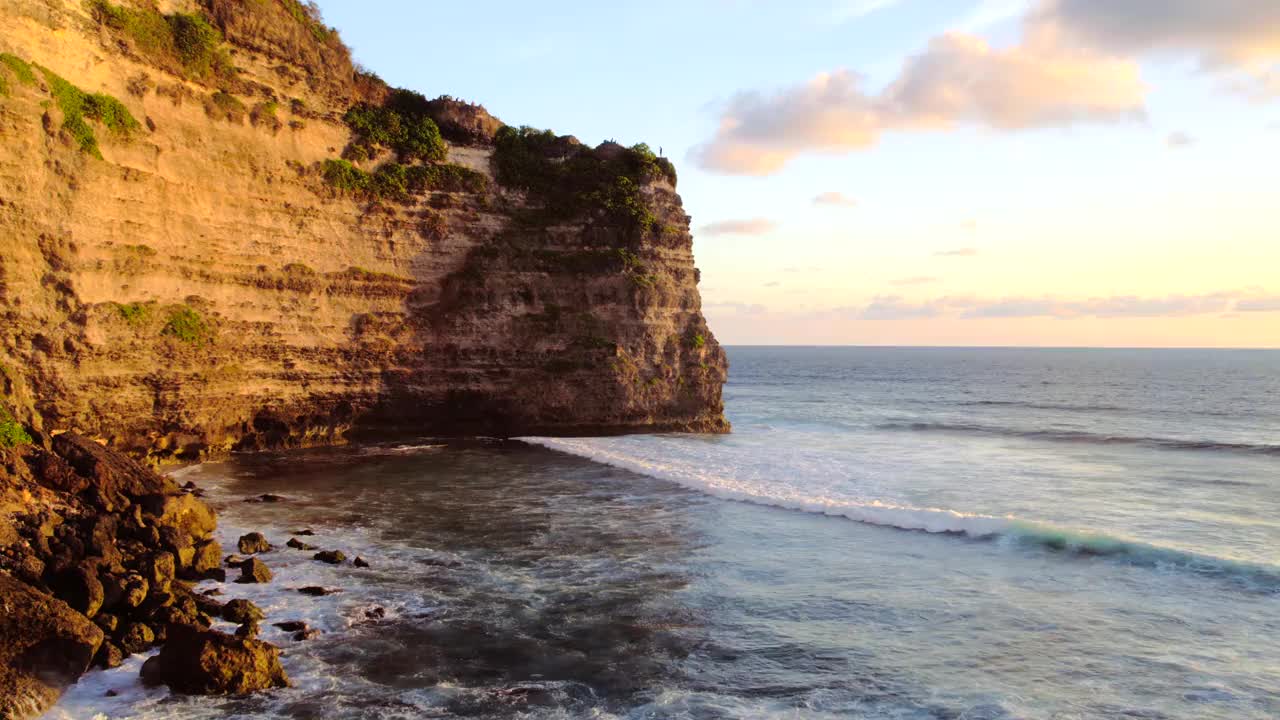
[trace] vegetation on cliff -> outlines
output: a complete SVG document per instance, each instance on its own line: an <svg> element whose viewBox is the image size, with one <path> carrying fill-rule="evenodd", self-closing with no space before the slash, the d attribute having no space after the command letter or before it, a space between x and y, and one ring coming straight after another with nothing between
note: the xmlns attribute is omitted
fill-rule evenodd
<svg viewBox="0 0 1280 720"><path fill-rule="evenodd" d="M93 17L99 22L129 40L138 52L157 65L176 74L199 80L233 77L235 72L226 51L222 46L222 34L202 14L177 12L165 15L152 6L130 7L114 4L106 0L89 0L88 4Z"/></svg>
<svg viewBox="0 0 1280 720"><path fill-rule="evenodd" d="M26 85L35 85L36 79L33 70L29 63L18 57L9 53L0 53L0 62L14 77L20 83ZM9 82L4 74L0 72L0 95L7 95L10 91Z"/></svg>
<svg viewBox="0 0 1280 720"><path fill-rule="evenodd" d="M15 420L4 405L0 405L0 448L11 448L32 443L33 439L22 425Z"/></svg>
<svg viewBox="0 0 1280 720"><path fill-rule="evenodd" d="M409 90L397 89L391 91L384 104L377 106L367 103L360 103L350 108L343 117L356 138L343 154L349 159L361 160L374 156L379 148L394 151L401 162L421 161L438 162L446 159L447 149L439 128L431 117L428 101L423 95Z"/></svg>
<svg viewBox="0 0 1280 720"><path fill-rule="evenodd" d="M47 82L54 100L63 116L62 129L67 132L82 150L98 159L102 158L96 135L86 119L96 120L110 130L120 135L126 135L140 128L140 124L120 101L112 96L101 93L88 94L47 68L37 65Z"/></svg>
<svg viewBox="0 0 1280 720"><path fill-rule="evenodd" d="M486 189L488 182L484 175L464 167L452 164L414 165L408 166L393 162L386 163L371 173L357 167L347 160L329 159L322 164L322 173L327 182L337 189L370 198L403 201L414 195L418 195L430 191L479 193Z"/></svg>
<svg viewBox="0 0 1280 720"><path fill-rule="evenodd" d="M641 186L658 179L676 184L675 170L669 160L657 157L647 145L639 144L627 149L609 142L594 150L583 146L572 138L556 136L551 130L505 126L496 135L493 160L498 180L502 185L527 190L532 198L540 202L551 220L568 221L598 210L611 220L644 233L661 232L665 229L653 214L641 192Z"/></svg>

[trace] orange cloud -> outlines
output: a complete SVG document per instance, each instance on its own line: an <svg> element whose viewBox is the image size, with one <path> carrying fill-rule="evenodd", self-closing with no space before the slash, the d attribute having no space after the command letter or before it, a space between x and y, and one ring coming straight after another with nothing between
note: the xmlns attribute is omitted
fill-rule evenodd
<svg viewBox="0 0 1280 720"><path fill-rule="evenodd" d="M886 131L945 131L965 124L1010 131L1085 123L1131 120L1142 116L1144 89L1135 63L1090 53L1037 44L999 49L974 36L954 32L935 38L924 52L907 60L898 77L879 93L867 93L860 77L847 70L821 74L803 84L769 95L753 92L740 93L727 103L715 138L692 151L693 160L706 169L733 174L764 175L775 173L803 153L842 153L873 147Z"/></svg>
<svg viewBox="0 0 1280 720"><path fill-rule="evenodd" d="M766 218L754 218L752 219L728 220L711 223L700 228L699 233L705 236L736 235L765 235L776 229L777 225L774 221Z"/></svg>
<svg viewBox="0 0 1280 720"><path fill-rule="evenodd" d="M840 192L832 191L821 193L813 198L813 204L820 206L843 207L849 208L858 206L858 201L854 198L847 196Z"/></svg>

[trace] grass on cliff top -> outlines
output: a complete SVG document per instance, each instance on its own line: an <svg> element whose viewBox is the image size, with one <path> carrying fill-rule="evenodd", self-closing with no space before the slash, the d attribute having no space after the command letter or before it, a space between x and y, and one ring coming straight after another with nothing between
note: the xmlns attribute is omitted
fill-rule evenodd
<svg viewBox="0 0 1280 720"><path fill-rule="evenodd" d="M49 69L37 65L49 85L50 91L64 118L62 127L75 141L81 150L97 158L102 159L96 136L86 119L98 121L108 129L120 135L126 135L140 128L140 124L120 101L109 95L98 93L86 93Z"/></svg>
<svg viewBox="0 0 1280 720"><path fill-rule="evenodd" d="M135 302L124 304L116 304L116 310L120 317L130 325L135 327L145 323L150 314L150 306L140 302Z"/></svg>
<svg viewBox="0 0 1280 720"><path fill-rule="evenodd" d="M674 185L676 181L675 169L668 159L657 157L647 145L639 144L629 148L614 147L594 150L557 136L549 130L505 126L497 134L493 159L498 180L502 185L527 190L535 200L540 201L553 219L569 220L594 211L601 211L609 220L645 233L662 232L665 228L652 213L641 192L641 186L658 179L664 179Z"/></svg>
<svg viewBox="0 0 1280 720"><path fill-rule="evenodd" d="M18 57L9 53L0 53L0 64L7 68L18 82L25 85L36 85L36 77L30 64ZM10 91L9 81L4 74L0 74L0 95L8 95Z"/></svg>
<svg viewBox="0 0 1280 720"><path fill-rule="evenodd" d="M187 306L177 306L170 313L162 334L188 344L201 345L211 336L211 328L202 316L193 309Z"/></svg>
<svg viewBox="0 0 1280 720"><path fill-rule="evenodd" d="M140 53L162 67L196 79L229 78L235 73L227 52L222 46L222 35L203 14L177 12L165 15L152 6L130 7L114 4L106 0L87 0L87 5L93 17L101 24L129 38Z"/></svg>
<svg viewBox="0 0 1280 720"><path fill-rule="evenodd" d="M322 163L322 174L330 185L342 191L370 198L403 201L410 197L430 191L479 193L486 189L489 180L482 174L462 166L451 164L437 164L408 166L393 162L384 164L372 173L360 169L347 160L329 159Z"/></svg>

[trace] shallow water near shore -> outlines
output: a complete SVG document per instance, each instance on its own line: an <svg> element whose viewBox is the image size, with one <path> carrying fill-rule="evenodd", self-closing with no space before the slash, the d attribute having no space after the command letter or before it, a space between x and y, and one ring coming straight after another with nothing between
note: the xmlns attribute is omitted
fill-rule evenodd
<svg viewBox="0 0 1280 720"><path fill-rule="evenodd" d="M230 552L239 534L260 529L278 549L262 556L276 575L268 586L225 584L223 598L248 597L268 611L263 637L282 646L293 689L242 699L176 698L136 683L138 657L119 670L91 674L69 692L50 717L616 718L1271 718L1280 716L1280 460L1270 450L1280 436L1280 354L1085 355L1061 351L828 351L735 349L727 399L735 435L393 443L246 457L184 469L220 512L220 537ZM370 569L325 565L283 543L304 527L316 533L305 542L369 560ZM299 643L269 624L298 618L325 634ZM303 597L294 588L312 584L343 590L321 598ZM284 495L281 503L243 503L261 492Z"/></svg>

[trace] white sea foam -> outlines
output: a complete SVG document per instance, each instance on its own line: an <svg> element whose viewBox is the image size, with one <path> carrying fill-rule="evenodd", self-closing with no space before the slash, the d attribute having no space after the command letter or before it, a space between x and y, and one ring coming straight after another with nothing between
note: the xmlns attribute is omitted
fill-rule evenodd
<svg viewBox="0 0 1280 720"><path fill-rule="evenodd" d="M741 473L721 457L723 453L709 452L700 440L674 437L580 438L527 437L523 441L684 486L718 498L849 519L859 523L934 534L950 534L1068 553L1073 555L1115 557L1135 565L1222 576L1244 581L1250 590L1280 594L1280 567L1228 558L1145 542L1139 539L1021 519L1011 515L998 516L945 508L915 506L882 499L853 496L848 489L826 495L813 489L832 486L809 474L813 463L787 465L787 458L767 460L758 457L745 463ZM767 459L768 451L759 454Z"/></svg>

